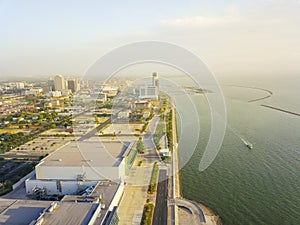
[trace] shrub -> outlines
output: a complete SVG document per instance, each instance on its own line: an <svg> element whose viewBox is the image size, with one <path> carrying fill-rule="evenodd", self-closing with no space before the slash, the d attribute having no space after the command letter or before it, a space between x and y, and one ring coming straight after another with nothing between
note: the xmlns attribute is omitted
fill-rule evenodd
<svg viewBox="0 0 300 225"><path fill-rule="evenodd" d="M144 145L141 137L139 137L139 139L137 143L137 149L139 153L144 153L145 147Z"/></svg>
<svg viewBox="0 0 300 225"><path fill-rule="evenodd" d="M152 219L153 210L154 206L152 203L148 203L144 205L143 215L142 218L141 225L151 225Z"/></svg>
<svg viewBox="0 0 300 225"><path fill-rule="evenodd" d="M153 194L156 190L157 182L158 172L159 170L157 162L155 162L153 166L153 168L151 176L150 183L148 187L148 193Z"/></svg>

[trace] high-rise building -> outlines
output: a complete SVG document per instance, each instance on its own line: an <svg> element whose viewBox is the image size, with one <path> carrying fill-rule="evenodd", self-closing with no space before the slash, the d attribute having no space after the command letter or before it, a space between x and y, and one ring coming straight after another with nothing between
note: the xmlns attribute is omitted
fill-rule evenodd
<svg viewBox="0 0 300 225"><path fill-rule="evenodd" d="M152 86L154 86L158 87L159 83L158 85L158 76L157 72L153 72L152 81Z"/></svg>
<svg viewBox="0 0 300 225"><path fill-rule="evenodd" d="M48 91L54 91L55 89L55 84L53 79L49 79L51 80L48 80L48 86L47 84L48 88Z"/></svg>
<svg viewBox="0 0 300 225"><path fill-rule="evenodd" d="M66 83L64 77L62 75L58 75L54 77L54 83L56 92L57 91L62 91L66 89Z"/></svg>
<svg viewBox="0 0 300 225"><path fill-rule="evenodd" d="M157 100L158 99L159 87L158 76L157 72L153 72L152 77L152 85L150 86L141 87L139 91L139 99Z"/></svg>
<svg viewBox="0 0 300 225"><path fill-rule="evenodd" d="M72 91L72 93L74 93L78 91L79 90L79 86L78 81L77 79L70 79L67 81L68 87L68 89Z"/></svg>

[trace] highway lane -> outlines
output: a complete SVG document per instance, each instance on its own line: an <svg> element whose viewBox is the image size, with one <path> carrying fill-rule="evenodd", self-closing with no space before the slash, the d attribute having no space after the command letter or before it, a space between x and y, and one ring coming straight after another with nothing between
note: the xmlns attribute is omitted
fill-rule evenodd
<svg viewBox="0 0 300 225"><path fill-rule="evenodd" d="M160 169L159 172L159 181L160 181L157 186L157 193L155 206L154 210L153 221L152 225L167 225L168 211L167 199L168 193L168 183L167 170L163 169L164 170Z"/></svg>
<svg viewBox="0 0 300 225"><path fill-rule="evenodd" d="M111 123L111 118L107 120L103 123L102 123L95 128L90 131L86 134L82 136L82 137L77 140L79 141L83 141L92 137L96 135L98 131L105 127L107 125Z"/></svg>

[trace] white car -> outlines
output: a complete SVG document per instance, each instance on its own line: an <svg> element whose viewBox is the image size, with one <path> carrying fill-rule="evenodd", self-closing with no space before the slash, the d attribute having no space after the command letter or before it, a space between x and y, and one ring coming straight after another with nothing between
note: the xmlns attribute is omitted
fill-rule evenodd
<svg viewBox="0 0 300 225"><path fill-rule="evenodd" d="M85 191L88 195L90 195L93 191L95 187L96 186L92 186L88 187Z"/></svg>

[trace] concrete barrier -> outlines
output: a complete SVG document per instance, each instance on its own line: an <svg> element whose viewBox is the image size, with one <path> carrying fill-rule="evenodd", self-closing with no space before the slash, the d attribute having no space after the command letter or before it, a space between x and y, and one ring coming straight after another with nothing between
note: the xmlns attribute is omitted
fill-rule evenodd
<svg viewBox="0 0 300 225"><path fill-rule="evenodd" d="M33 170L33 171L25 176L12 186L13 187L13 191L14 190L20 186L23 182L29 178L33 177L35 174L35 170Z"/></svg>

